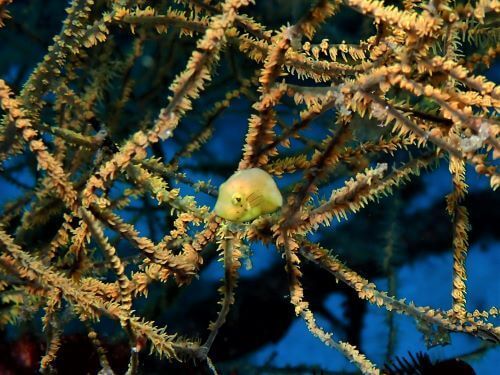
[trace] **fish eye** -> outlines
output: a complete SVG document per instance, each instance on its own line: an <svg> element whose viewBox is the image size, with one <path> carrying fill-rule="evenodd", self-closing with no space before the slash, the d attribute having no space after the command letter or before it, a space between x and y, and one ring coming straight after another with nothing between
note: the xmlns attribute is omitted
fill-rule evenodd
<svg viewBox="0 0 500 375"><path fill-rule="evenodd" d="M232 204L237 206L241 204L242 198L241 194L237 193L234 193L232 196L231 200Z"/></svg>

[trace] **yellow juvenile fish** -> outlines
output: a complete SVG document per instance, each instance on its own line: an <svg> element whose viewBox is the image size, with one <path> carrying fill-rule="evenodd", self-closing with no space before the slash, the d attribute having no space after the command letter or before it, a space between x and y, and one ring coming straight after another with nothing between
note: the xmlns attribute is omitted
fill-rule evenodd
<svg viewBox="0 0 500 375"><path fill-rule="evenodd" d="M282 196L272 176L265 171L259 168L252 168L239 171L234 174L226 181L220 185L218 198L214 210L217 215L223 218L231 221L242 222L253 220L263 214L272 213L282 206L283 201Z"/></svg>

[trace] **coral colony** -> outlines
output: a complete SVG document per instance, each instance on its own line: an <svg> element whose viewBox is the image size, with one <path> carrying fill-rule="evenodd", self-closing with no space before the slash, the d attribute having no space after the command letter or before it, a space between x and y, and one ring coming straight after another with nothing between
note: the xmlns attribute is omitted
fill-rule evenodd
<svg viewBox="0 0 500 375"><path fill-rule="evenodd" d="M466 306L467 255L470 232L469 212L463 203L469 193L465 178L466 167L487 181L494 192L500 185L497 159L500 153L498 113L500 88L477 72L490 66L500 47L486 36L500 11L498 0L466 2L404 0L395 6L377 0L311 1L295 21L272 29L258 22L253 0L104 1L72 0L66 12L61 30L22 86L0 79L0 160L4 177L15 181L11 166L16 159L31 167L35 187L24 188L24 193L4 203L0 219L0 325L14 325L41 315L41 332L46 342L38 367L43 374L53 372L68 324L80 321L97 353L103 373L113 372L98 324L104 318L119 322L123 335L127 337L128 374L138 373L142 357L153 356L171 361L201 364L215 373L218 366L210 351L234 304L243 251L259 241L280 252L283 272L274 276L287 280L289 291L283 291L296 315L304 320L311 334L344 356L366 374L382 373L373 360L320 326L302 285L304 261L330 273L332 283L342 282L362 299L387 310L390 314L404 314L415 320L427 339L443 343L449 333L460 332L479 341L500 343L500 328L491 323L499 311L494 307L471 311ZM384 199L397 199L397 192L421 173L440 163L448 165L452 191L445 197L452 228L450 245L453 252L450 309L420 306L376 287L313 237L330 226L332 220L347 221ZM218 317L195 337L186 337L142 315L136 301L149 299L148 291L154 287L185 288L201 275L208 246L216 244L224 269ZM218 116L229 110L245 111L246 135L232 156L232 146L219 151L228 161L240 159L220 175L227 182L219 187L190 173L185 160L202 160L195 153L213 139ZM356 11L366 21L372 34L354 43L332 42L337 36L324 34L339 14ZM158 238L138 230L135 218L122 212L154 199L170 220ZM154 69L150 46L164 40L184 46L174 62ZM0 27L15 21L14 0L0 0ZM203 102L202 127L193 125L193 106ZM213 84L221 66L232 73L222 87ZM214 203L220 191L216 209L198 203L210 196ZM127 241L130 251L124 255L117 244ZM178 184L192 188L189 196ZM101 105L114 94L112 105ZM134 72L143 69L140 81ZM216 127L235 127L227 122ZM134 120L127 121L126 108ZM166 80L174 69L175 78Z"/></svg>

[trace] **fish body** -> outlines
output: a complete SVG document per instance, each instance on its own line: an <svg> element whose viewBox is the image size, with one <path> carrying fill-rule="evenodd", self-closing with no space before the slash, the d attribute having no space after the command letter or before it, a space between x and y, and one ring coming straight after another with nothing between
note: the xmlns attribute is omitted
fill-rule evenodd
<svg viewBox="0 0 500 375"><path fill-rule="evenodd" d="M217 215L223 218L231 221L242 222L250 221L264 214L272 213L281 207L283 202L282 196L272 176L265 171L259 168L252 168L239 171L234 174L219 187L219 195L214 210Z"/></svg>

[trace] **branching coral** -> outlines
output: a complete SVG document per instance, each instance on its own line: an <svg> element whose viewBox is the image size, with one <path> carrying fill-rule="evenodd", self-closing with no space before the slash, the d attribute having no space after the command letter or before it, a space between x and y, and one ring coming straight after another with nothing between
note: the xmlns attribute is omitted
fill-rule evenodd
<svg viewBox="0 0 500 375"><path fill-rule="evenodd" d="M500 177L496 160L500 154L499 126L500 88L477 73L498 55L497 37L486 37L500 8L498 1L485 0L459 5L445 1L418 2L406 1L400 6L372 0L317 1L292 24L272 29L255 20L252 0L201 1L188 0L145 6L145 2L72 0L61 31L19 92L0 79L0 160L4 163L2 175L16 183L8 163L21 157L36 166L36 187L25 186L25 196L5 204L0 222L0 293L2 297L1 324L13 323L41 311L48 344L39 369L48 374L61 346L66 304L72 317L84 323L104 370L112 371L94 323L106 316L119 322L128 339L130 350L128 374L137 373L140 350L148 339L153 352L168 359L205 361L216 372L209 353L234 301L243 249L259 241L273 245L284 256L291 304L313 335L348 358L364 373L377 374L381 371L353 345L340 340L319 326L302 284L302 262L306 260L327 271L368 302L415 319L424 332L463 332L482 340L500 342L500 329L487 320L497 311L469 312L466 303L466 260L469 244L469 212L463 203L468 193L464 174L468 165L488 178L493 191L500 187ZM344 221L385 196L391 196L407 182L441 160L447 160L454 190L445 198L453 229L453 274L450 311L415 305L381 290L346 265L320 243L309 238L336 219ZM223 219L198 202L202 194L217 196L217 190L208 179L199 181L189 173L194 154L213 138L216 119L225 111L239 106L239 97L252 102L240 161L228 167L238 171L257 167L292 183L282 188L283 208L235 222ZM205 341L180 338L139 317L134 306L137 299L146 297L154 282L182 287L198 277L211 244L217 242L225 271L220 311ZM168 222L159 240L142 234L123 212L141 201L147 210L152 198L167 212ZM327 40L335 15L349 9L361 13L370 26L371 36L354 43ZM217 102L217 87L208 87L220 65L229 66L222 98ZM0 28L9 23L10 0L0 1ZM150 55L151 43L158 43L163 65L156 66ZM117 243L124 240L135 250L128 257L117 250ZM208 109L200 119L188 113L201 102ZM175 186L176 180L198 192L193 198ZM56 228L49 237L39 232L55 222ZM315 125L327 116L334 118L319 131ZM117 39L130 40L125 54ZM168 102L159 104L169 84ZM140 83L132 70L143 69ZM191 131L193 118L202 125ZM333 190L331 183L341 181L343 185ZM171 52L183 43L182 53ZM471 52L470 43L481 45ZM327 190L327 200L318 196Z"/></svg>

